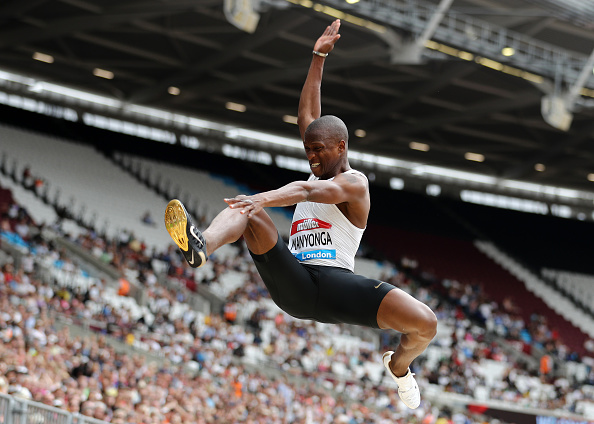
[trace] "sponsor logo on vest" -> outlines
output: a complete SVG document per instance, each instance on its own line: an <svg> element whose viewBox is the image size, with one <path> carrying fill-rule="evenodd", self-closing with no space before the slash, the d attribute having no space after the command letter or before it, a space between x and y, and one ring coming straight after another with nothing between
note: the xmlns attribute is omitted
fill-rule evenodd
<svg viewBox="0 0 594 424"><path fill-rule="evenodd" d="M292 253L296 258L301 261L305 261L315 259L336 259L336 250L314 250L310 251L296 253Z"/></svg>
<svg viewBox="0 0 594 424"><path fill-rule="evenodd" d="M324 229L328 229L332 227L332 224L326 222L315 218L308 218L304 219L298 220L292 223L291 230L291 236L298 232L308 230L321 228Z"/></svg>

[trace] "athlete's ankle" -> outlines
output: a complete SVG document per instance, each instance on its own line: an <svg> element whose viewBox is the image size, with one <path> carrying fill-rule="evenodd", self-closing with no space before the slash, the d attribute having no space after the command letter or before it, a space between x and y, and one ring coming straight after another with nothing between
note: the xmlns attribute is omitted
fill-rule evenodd
<svg viewBox="0 0 594 424"><path fill-rule="evenodd" d="M392 361L390 364L390 368L394 375L399 378L404 376L408 373L409 369L409 365L405 365L399 364L394 365L394 362L396 362L394 356L396 355L395 353L392 357Z"/></svg>
<svg viewBox="0 0 594 424"><path fill-rule="evenodd" d="M210 256L216 251L216 248L212 249L211 247L214 243L211 243L212 237L209 237L208 233L208 229L201 233L203 234L202 235L204 240L205 248L206 255L209 257Z"/></svg>

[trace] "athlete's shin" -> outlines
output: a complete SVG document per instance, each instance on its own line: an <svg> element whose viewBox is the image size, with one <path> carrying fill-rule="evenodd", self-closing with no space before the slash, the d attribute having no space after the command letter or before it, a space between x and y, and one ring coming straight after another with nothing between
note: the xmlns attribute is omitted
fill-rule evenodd
<svg viewBox="0 0 594 424"><path fill-rule="evenodd" d="M428 306L419 301L400 289L393 289L385 296L380 305L377 316L377 321L380 328L394 330L402 333L401 341L391 359L390 365L396 376L404 375L412 361L424 351L436 334L437 328L437 318Z"/></svg>
<svg viewBox="0 0 594 424"><path fill-rule="evenodd" d="M391 368L397 377L405 375L412 361L422 353L427 347L435 336L437 331L437 320L434 313L424 304L421 312L419 312L419 316L415 319L410 327L406 332L402 334L400 342L392 358Z"/></svg>
<svg viewBox="0 0 594 424"><path fill-rule="evenodd" d="M241 214L239 210L235 210L227 207L216 216L208 227L203 233L206 242L207 250L207 254L210 255L219 248L224 245L237 241L245 231L248 224L248 218L245 214Z"/></svg>

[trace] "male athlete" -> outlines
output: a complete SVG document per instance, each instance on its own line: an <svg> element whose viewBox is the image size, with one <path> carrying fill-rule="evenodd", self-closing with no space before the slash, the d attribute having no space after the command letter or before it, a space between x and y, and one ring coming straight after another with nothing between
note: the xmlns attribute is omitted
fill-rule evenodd
<svg viewBox="0 0 594 424"><path fill-rule="evenodd" d="M234 242L243 236L255 264L272 298L279 307L294 317L328 323L345 323L384 329L392 329L402 333L401 340L395 351L388 351L383 356L383 363L398 386L399 396L408 407L414 409L420 405L420 391L408 365L424 351L436 333L437 318L427 306L390 284L354 274L354 258L367 222L370 206L370 198L367 178L362 173L351 168L347 157L348 133L345 124L336 116L321 116L320 93L324 62L339 38L340 20L335 20L315 43L312 60L300 99L298 114L298 124L312 174L308 180L292 182L278 189L249 196L241 195L224 200L229 206L216 217L203 233L198 230L182 204L176 199L168 203L165 215L166 228L192 267L199 267L222 245ZM296 205L290 234L289 247L282 241L273 222L263 208Z"/></svg>

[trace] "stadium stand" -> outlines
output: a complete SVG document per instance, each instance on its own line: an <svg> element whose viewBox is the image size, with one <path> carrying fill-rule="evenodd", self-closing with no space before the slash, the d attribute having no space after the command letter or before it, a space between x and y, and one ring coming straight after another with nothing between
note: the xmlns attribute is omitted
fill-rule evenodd
<svg viewBox="0 0 594 424"><path fill-rule="evenodd" d="M594 275L590 275L581 273L543 268L542 271L542 275L552 279L557 282L558 286L563 289L568 294L579 303L579 305L594 313Z"/></svg>
<svg viewBox="0 0 594 424"><path fill-rule="evenodd" d="M0 5L4 30L0 50L7 69L0 69L0 157L0 424L249 424L406 424L594 424L594 262L588 258L594 234L589 147L593 99L591 39L593 8L581 0L464 1L449 11L451 1L296 1L154 2L43 1L33 0ZM411 367L421 387L422 405L414 412L403 405L380 357L398 341L398 333L297 320L280 310L271 299L241 240L217 251L201 269L190 269L162 227L162 214L168 199L180 197L202 227L223 207L222 197L274 188L305 175L279 167L298 168L287 140L268 134L279 149L268 147L265 135L247 127L290 135L301 79L293 78L306 69L314 23L342 18L346 44L331 53L324 85L324 112L343 117L356 136L349 141L370 173L372 210L354 271L392 283L429 306L439 318L438 335ZM477 195L515 194L509 178L531 180L522 197L536 199L550 215L520 213L466 203L460 187L485 189ZM288 234L291 208L269 211L283 238ZM539 183L583 189L554 205L568 189L552 186L547 194ZM267 157L280 168L249 162L259 155ZM556 208L565 208L576 220L553 217ZM239 21L247 16L254 27Z"/></svg>
<svg viewBox="0 0 594 424"><path fill-rule="evenodd" d="M139 265L148 259L125 249L134 240L116 241L112 256L122 255L146 287L148 300L141 306L132 298L119 295L116 290L84 272L64 251L48 252L50 256L36 261L39 270L47 268L45 285L27 272L4 288L11 298L13 288L32 286L38 288L29 294L33 300L39 291L49 300L24 303L29 305L46 303L70 321L83 323L89 328L128 343L138 354L151 353L174 364L184 363L203 372L203 379L196 382L197 398L204 400L203 408L211 418L215 414L207 399L217 404L229 396L224 387L233 387L233 376L245 375L244 386L257 388L268 382L242 366L268 364L280 380L286 375L317 380L320 388L327 387L332 395L310 392L305 397L313 400L312 410L340 394L349 401L318 422L345 416L355 423L359 419L401 419L407 416L390 391L391 379L386 379L379 364L379 351L387 341L384 334L367 342L349 334L349 330L297 322L282 314L268 298L239 246L231 246L197 275L190 275L175 251L169 248L149 259L148 263L161 263L158 280L144 277L146 269ZM405 246L405 250L397 253L387 248L385 228L369 226L370 239L376 231L383 235L384 255L396 261L398 266L380 266L374 261L357 261L363 273L383 275L431 306L441 318L438 338L419 362L418 371L429 398L438 406L440 397L455 393L467 396L466 401L513 400L524 406L564 410L568 412L588 413L592 393L587 388L592 376L590 368L565 357L555 356L560 377L546 377L520 361L505 353L503 349L488 341L488 335L503 327L509 335L513 317L479 293L471 272L457 281L444 279L440 269L457 269L448 252L462 252L466 261L472 264L478 256L470 241L412 233L407 236L402 232L390 234L391 246ZM197 312L187 306L186 279L210 288L228 304L237 304L239 312L234 321L215 314ZM101 389L102 401L92 406L69 410L117 421L122 414L132 423L145 414L169 417L185 417L184 422L193 422L186 415L151 411L149 406L134 411L97 405L113 402L105 389ZM112 243L95 233L81 229L70 236L74 242L98 252ZM211 397L201 398L198 393L204 382L222 378L217 400ZM474 296L492 313L483 322L477 321L468 299ZM27 246L27 240L18 241L17 232L3 231L3 241ZM205 366L203 358L208 356L224 358L217 370ZM276 406L277 416L298 416L305 412ZM409 279L408 275L434 276L428 286ZM15 210L13 194L3 189L3 203ZM44 402L43 396L30 385L31 398ZM291 384L277 392L298 393L299 389ZM212 351L204 346L204 340L216 335L218 341L211 340ZM147 380L158 384L159 373L155 371ZM244 365L232 365L238 356L242 355ZM3 279L15 273L4 267ZM419 416L429 414L430 400ZM415 242L424 256L415 256ZM356 382L370 382L365 391ZM18 220L11 218L9 228L13 230ZM469 236L459 225L455 233ZM34 201L23 196L24 201L36 208ZM440 227L451 235L452 227ZM359 401L368 409L362 414ZM173 370L175 378L186 381ZM412 219L404 222L412 229ZM6 314L13 309L6 303ZM3 179L14 187L15 181ZM444 262L430 261L432 256ZM489 260L483 255L481 265ZM246 399L253 393L246 389ZM168 282L169 289L159 286ZM400 263L401 256L410 259ZM29 233L36 233L34 224ZM14 323L2 329L14 328ZM432 227L439 227L433 219Z"/></svg>
<svg viewBox="0 0 594 424"><path fill-rule="evenodd" d="M371 355L370 359L377 359L378 352L372 353L376 348L367 344L363 344L354 337L337 334L333 331L327 331L336 326L324 326L316 331L315 327L321 326L295 325L297 322L285 321L287 317L281 321L269 322L268 331L262 332L262 344L269 343L273 346L272 351L267 353L265 349L259 351L256 344L244 349L244 354L247 363L251 362L261 364L261 360L273 353L280 369L288 370L287 363L292 367L301 367L304 371L309 373L314 372L319 375L326 376L322 379L327 382L334 382L334 390L340 389L340 383L336 385L336 380L341 377L347 377L351 382L355 378L372 381L376 384L381 384L382 373L376 362L364 360L358 366L350 361L346 361L340 365L334 365L341 356L346 359L353 354L360 358L364 351ZM498 383L508 365L501 363L502 357L491 347L489 349L491 357L499 359L481 359L480 367L475 367L476 377L485 384L476 389L467 386L461 387L462 382L460 378L454 380L451 373L441 373L429 378L435 378L439 385L451 386L452 390L466 392L470 388L478 393L485 393L483 389L490 391L495 390ZM131 342L134 347L148 349L158 346L163 355L174 364L179 364L186 357L185 364L192 364L190 358L183 355L183 344L179 342L184 339L191 340L189 334L184 332L178 323L175 333L155 329L153 336L147 333L139 343ZM557 394L551 385L537 383L526 374L521 373L516 377L517 385L527 391L530 386L530 402L549 404L547 403L556 398ZM285 356L287 351L291 354L297 346L290 346L303 336L292 339L285 336L293 334L296 336L304 330L312 336L309 343L319 344L318 353L311 357L306 354L298 359ZM55 305L61 313L75 320L80 313L86 310L86 306L93 302L77 303L75 298L83 294L76 289L71 292L74 296L70 302L64 292L57 291L58 296L62 297L62 301ZM112 336L131 341L128 335L121 329L129 328L130 320L123 315L125 309L114 309L107 314L104 308L100 310L90 311L94 318L105 320L109 323L109 317L113 315L120 316L116 331L108 331ZM220 348L237 346L237 342L250 343L250 336L238 327L228 327L223 326L218 328L223 331L223 340L227 340ZM476 328L468 333L462 326L456 332L462 335L460 346L466 349L474 345L475 350L479 345L483 349L487 349L487 345L480 343L476 344ZM205 316L195 315L192 320L183 319L182 321L198 323L198 327L194 330L196 334L207 331L209 326ZM105 407L95 407L87 409L82 408L86 414L90 412L101 417ZM103 290L92 295L94 299L100 299L104 302L108 302L108 296L105 296ZM18 282L26 286L32 283L34 288L39 282L26 279ZM445 340L452 340L452 335L447 336L447 331L445 337L439 337L440 343L446 344ZM355 391L348 392L352 399L359 397L362 393ZM436 372L435 368L427 367L423 368L425 373ZM35 296L35 290L25 290L24 293ZM164 293L161 291L156 293L159 299L163 299ZM328 379L328 371L334 371L335 376ZM90 327L96 329L107 328L95 324ZM443 358L439 363L440 370L444 367ZM14 282L8 286L8 291L15 287ZM168 313L169 318L175 318L176 314ZM453 352L451 349L445 357L452 356ZM467 372L464 377L472 377ZM178 338L176 344L176 335L184 337ZM442 316L446 321L450 321L446 317ZM201 366L194 364L194 368ZM310 361L308 366L307 361L308 357ZM270 333L268 337L263 334ZM417 297L421 292L416 292ZM237 348L232 351L237 353ZM55 403L60 406L60 401ZM171 324L164 322L166 326ZM328 359L332 358L332 364ZM135 336L141 333L136 332ZM465 355L460 356L461 360ZM10 306L6 306L10 311ZM292 361L297 361L293 365ZM299 365L299 361L304 363ZM2 275L7 276L6 272ZM344 353L340 352L344 349Z"/></svg>
<svg viewBox="0 0 594 424"><path fill-rule="evenodd" d="M552 317L551 321L559 325L567 340L575 339L581 342L584 338L583 335L571 331L575 327L594 338L594 321L591 316L576 308L572 302L560 293L556 291L532 273L495 247L492 243L482 242L477 241L475 244L479 249L501 266L525 285L526 289L530 291L548 305L547 306L573 325L573 327L564 325L560 317ZM536 306L534 309L540 309ZM527 302L528 298L524 298Z"/></svg>
<svg viewBox="0 0 594 424"><path fill-rule="evenodd" d="M146 211L146 205L161 205L164 211L166 202L154 192L138 184L135 180L92 147L2 126L0 130L2 139L2 148L9 161L16 161L15 175L21 175L26 166L42 177L50 187L49 198L57 198L58 206L68 209L74 217L97 226L101 226L110 237L115 237L125 232L142 235L144 241L159 249L165 248L170 242L160 228L143 225L141 218ZM113 202L108 199L131 198L132 202ZM132 192L134 197L126 197Z"/></svg>
<svg viewBox="0 0 594 424"><path fill-rule="evenodd" d="M411 216L414 220L395 219L393 225L370 225L366 233L368 243L385 252L391 260L396 261L403 257L407 257L418 262L425 272L441 279L447 278L479 285L497 302L502 303L507 298L513 298L514 303L520 307L520 313L527 323L534 311L541 314L557 327L573 350L583 353L583 341L587 337L582 331L593 335L592 317L567 304L570 300L565 300L565 307L561 307L562 292L549 293L553 288L547 287L535 292L533 285L528 286L508 269L487 256L475 244L467 228L473 228L474 221L467 226L462 226L450 215L443 213L443 208L436 207L434 202L421 200L423 214L417 213L417 209L413 209ZM430 233L408 230L422 227L424 222L428 222L428 228L436 228L434 232ZM542 299L546 299L549 304L554 306L555 310L545 304ZM415 198L413 195L407 195L407 199ZM387 244L386 239L395 241ZM407 200L407 208L412 202ZM485 233L474 230L481 235ZM423 216L419 222L418 216ZM435 214L430 213L435 210Z"/></svg>
<svg viewBox="0 0 594 424"><path fill-rule="evenodd" d="M195 272L184 266L178 252L169 245L160 250L143 247L136 239L80 228L69 235L52 222L48 226L124 275L134 277L142 286L147 298L141 301L117 291L121 288L99 278L85 260L44 237L45 231L27 211L41 195L20 197L30 206L22 208L10 190L2 190L2 246L12 252L3 258L2 335L12 334L3 348L4 366L17 365L19 354L25 353L27 373L12 373L11 395L21 395L71 412L113 422L142 422L160 420L191 422L230 422L245 418L246 405L259 404L250 411L250 419L298 420L359 422L426 418L434 407L442 409L461 395L465 405L479 400L493 406L513 402L521 408L562 411L566 416L591 413L593 372L587 362L577 362L544 320L532 313L520 321L518 311L507 309L507 298L486 288L490 285L501 288L507 273L473 246L471 233L442 212L437 220L426 203L405 203L412 217L392 215L389 219L406 224L407 231L375 224L368 226L368 244L375 245L396 265L358 260L358 270L386 278L432 307L440 319L439 336L415 366L427 400L422 409L413 412L404 409L396 397L392 381L382 372L380 351L390 344L390 335L373 333L355 335L349 327L326 326L293 320L273 305L240 244L228 247L210 261L208 267ZM546 338L534 339L542 348L550 340L556 342L543 352L552 357L554 365L544 370L534 366L534 351L517 352L524 333L534 335L533 321ZM124 203L138 190L151 192L154 200L160 196L113 163L105 168L123 178L133 192L113 191L110 203ZM188 288L214 291L228 309L201 311L189 306L194 295ZM28 356L23 348L30 339L36 352L61 352L61 367L50 368L46 355ZM82 326L105 336L87 341L66 335ZM448 414L471 423L482 419L459 409ZM71 377L74 370L84 371L86 362L96 373L93 378ZM4 176L2 181L19 192L22 181ZM434 216L427 228L440 236L412 231ZM83 395L66 400L63 386ZM133 410L124 403L133 397L139 401ZM249 366L266 367L270 374L250 370ZM127 354L115 352L116 341L126 349ZM505 292L517 294L517 280ZM262 391L268 402L255 402ZM108 381L118 381L115 393ZM65 322L68 330L54 330ZM31 170L42 172L31 161ZM96 153L84 153L97 161ZM45 370L45 379L35 380ZM79 181L84 189L89 181ZM73 194L83 189L72 187ZM141 209L134 218L140 221Z"/></svg>
<svg viewBox="0 0 594 424"><path fill-rule="evenodd" d="M128 155L117 151L114 156L117 161L123 164L124 168L130 170L140 177L144 176L149 185L157 188L161 184L171 184L175 186L175 190L187 205L196 205L195 209L199 214L204 222L210 222L226 205L221 199L228 197L232 197L238 194L251 194L255 191L244 185L237 184L234 179L220 175L215 175L176 165ZM282 236L287 236L291 221L288 213L278 208L271 208L270 215Z"/></svg>
<svg viewBox="0 0 594 424"><path fill-rule="evenodd" d="M536 270L538 275L543 267L568 270L590 274L594 274L594 264L590 261L584 260L584 254L589 250L594 232L594 223L545 215L530 214L458 202L454 204L445 200L446 205L476 230L480 232L484 239L489 239L511 256L517 259L531 269Z"/></svg>

